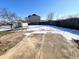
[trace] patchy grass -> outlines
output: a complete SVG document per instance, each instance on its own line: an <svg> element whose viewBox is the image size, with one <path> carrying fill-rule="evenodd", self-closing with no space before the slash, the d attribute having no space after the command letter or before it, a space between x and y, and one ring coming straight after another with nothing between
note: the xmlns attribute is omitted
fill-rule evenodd
<svg viewBox="0 0 79 59"><path fill-rule="evenodd" d="M0 37L11 33L14 33L14 31L0 31Z"/></svg>
<svg viewBox="0 0 79 59"><path fill-rule="evenodd" d="M2 36L0 39L0 56L4 54L10 49L14 47L15 45L21 41L23 37L24 37L22 33L18 32L13 32L15 33L9 32L10 34Z"/></svg>

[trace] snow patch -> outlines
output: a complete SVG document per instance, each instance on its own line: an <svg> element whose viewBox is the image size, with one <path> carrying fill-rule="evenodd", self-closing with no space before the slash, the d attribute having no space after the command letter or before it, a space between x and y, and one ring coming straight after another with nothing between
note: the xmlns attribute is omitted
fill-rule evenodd
<svg viewBox="0 0 79 59"><path fill-rule="evenodd" d="M45 34L49 32L53 33L57 33L62 35L66 38L67 38L68 41L72 40L72 38L79 40L79 31L77 30L76 30L65 28L53 26L49 26L41 25L29 25L27 31L33 31L32 34L35 33L39 33L37 34L44 33ZM27 33L26 33L27 35L29 34Z"/></svg>

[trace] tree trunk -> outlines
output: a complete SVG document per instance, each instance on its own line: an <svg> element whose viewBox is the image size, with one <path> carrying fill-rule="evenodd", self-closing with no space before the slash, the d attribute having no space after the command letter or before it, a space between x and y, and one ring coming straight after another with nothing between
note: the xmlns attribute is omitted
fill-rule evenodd
<svg viewBox="0 0 79 59"><path fill-rule="evenodd" d="M13 24L10 24L11 28L12 31Z"/></svg>

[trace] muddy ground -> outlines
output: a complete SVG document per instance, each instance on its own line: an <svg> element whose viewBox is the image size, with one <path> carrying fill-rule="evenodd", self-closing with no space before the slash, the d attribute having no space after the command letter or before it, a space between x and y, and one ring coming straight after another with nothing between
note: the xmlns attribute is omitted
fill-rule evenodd
<svg viewBox="0 0 79 59"><path fill-rule="evenodd" d="M26 35L23 39L24 40L22 40L12 48L8 51L2 55L1 54L0 59L79 59L79 51L76 47L76 46L68 44L70 43L66 41L66 37L65 39L62 35L58 34L52 34L48 33L46 34L33 34L27 37ZM13 40L9 39L10 41L14 41L12 43L16 41L18 40L14 39L16 40L12 39ZM15 34L17 35L19 33ZM17 36L13 35L16 37L17 37ZM6 46L8 46L7 44Z"/></svg>
<svg viewBox="0 0 79 59"><path fill-rule="evenodd" d="M1 37L0 38L0 55L2 55L7 52L7 51L13 47L19 42L23 39L23 37L22 33L18 32L12 32L14 33L10 33Z"/></svg>

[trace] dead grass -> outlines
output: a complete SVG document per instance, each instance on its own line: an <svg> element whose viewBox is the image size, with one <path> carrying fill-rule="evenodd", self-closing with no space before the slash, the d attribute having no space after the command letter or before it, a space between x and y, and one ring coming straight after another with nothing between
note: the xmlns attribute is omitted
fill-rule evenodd
<svg viewBox="0 0 79 59"><path fill-rule="evenodd" d="M9 51L5 54L2 56L1 55L1 59L79 59L79 50L74 46L70 45L62 35L58 34L44 34L46 35L42 34L35 34L33 35L32 35L28 37L26 37L19 43Z"/></svg>
<svg viewBox="0 0 79 59"><path fill-rule="evenodd" d="M0 37L1 37L8 34L13 33L15 32L13 31L0 31Z"/></svg>
<svg viewBox="0 0 79 59"><path fill-rule="evenodd" d="M0 55L4 54L4 53L16 45L18 42L20 42L22 39L23 37L21 33L18 32L15 33L10 31L10 32L5 32L7 35L2 36L0 39ZM3 33L3 32L2 32ZM3 35L3 34L2 35Z"/></svg>

